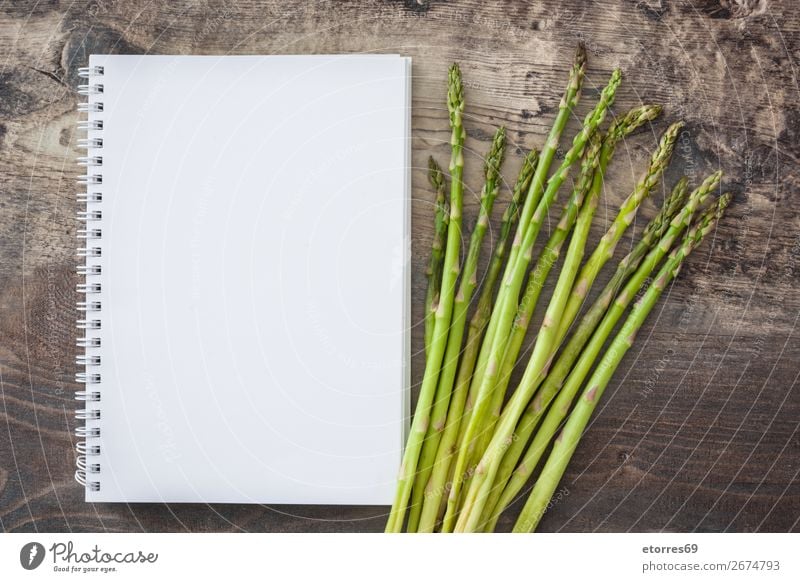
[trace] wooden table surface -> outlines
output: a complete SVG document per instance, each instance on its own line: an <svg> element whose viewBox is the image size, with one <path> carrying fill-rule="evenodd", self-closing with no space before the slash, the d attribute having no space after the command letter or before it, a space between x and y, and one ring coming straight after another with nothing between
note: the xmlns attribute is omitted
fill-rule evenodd
<svg viewBox="0 0 800 582"><path fill-rule="evenodd" d="M591 235L596 240L643 168L661 130L677 118L687 121L666 180L670 185L684 172L695 182L718 167L736 200L715 235L692 258L662 300L619 369L561 485L565 494L543 518L541 531L800 531L800 399L797 386L800 343L795 329L800 308L800 100L798 96L800 20L790 0L628 0L605 3L580 0L504 2L500 0L342 2L93 0L88 2L12 2L0 8L0 398L0 530L13 531L380 531L388 508L219 505L86 504L73 476L74 378L76 205L77 71L91 53L238 54L389 52L413 56L413 318L421 319L431 222L431 195L423 171L428 154L447 164L449 136L444 102L447 65L454 60L462 63L467 97L466 225L474 221L481 160L496 125L506 124L511 145L504 168L506 180L513 180L524 150L542 144L557 105L576 42L585 41L590 59L580 116L589 109L614 65L626 74L614 108L618 113L645 101L665 104L663 117L619 148ZM413 375L415 394L422 373L422 326L414 327ZM664 194L660 186L640 214L651 217ZM617 252L620 257L632 239L627 235ZM506 187L497 204L502 208L509 198ZM579 125L574 119L568 127L569 140ZM513 517L506 515L500 526L509 528Z"/></svg>

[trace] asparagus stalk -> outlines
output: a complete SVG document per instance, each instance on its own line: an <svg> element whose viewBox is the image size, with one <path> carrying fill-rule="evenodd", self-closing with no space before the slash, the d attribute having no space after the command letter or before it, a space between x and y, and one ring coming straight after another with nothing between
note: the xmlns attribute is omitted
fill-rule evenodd
<svg viewBox="0 0 800 582"><path fill-rule="evenodd" d="M575 222L580 204L591 188L595 188L597 197L602 186L604 174L618 142L646 122L652 120L660 114L661 106L647 105L633 109L614 123L603 140L597 137L587 151L579 180L576 185L570 205L564 211L558 224L529 277L525 292L515 319L511 338L502 370L507 376L511 371L507 364L509 360L512 368L518 354L540 293L551 268L558 259L562 245ZM577 205L573 204L577 193L581 200ZM501 382L505 377L501 374Z"/></svg>
<svg viewBox="0 0 800 582"><path fill-rule="evenodd" d="M538 151L532 150L524 159L510 202L504 213L498 238L481 291L476 310L470 321L467 339L458 369L456 381L445 425L432 470L424 495L423 506L418 531L432 533L439 515L439 508L443 499L450 470L453 453L457 440L469 388L482 337L490 318L494 289L507 255L509 237L512 229L519 218L520 208L528 191L538 157Z"/></svg>
<svg viewBox="0 0 800 582"><path fill-rule="evenodd" d="M412 494L407 531L416 532L421 512L424 490L430 475L445 424L462 343L467 314L473 292L477 286L477 269L479 256L494 204L500 185L500 167L504 158L506 136L504 127L499 127L496 132L485 162L485 180L480 199L480 210L472 235L465 262L458 292L454 300L453 314L442 368L431 414L431 419L418 463Z"/></svg>
<svg viewBox="0 0 800 582"><path fill-rule="evenodd" d="M434 331L435 313L439 298L441 287L443 262L447 228L449 223L449 206L445 195L446 184L443 172L435 160L431 155L428 165L428 179L436 194L434 226L434 233L429 264L426 274L428 279L428 284L425 305L425 354L429 353Z"/></svg>
<svg viewBox="0 0 800 582"><path fill-rule="evenodd" d="M565 263L543 321L531 356L519 386L508 404L508 415L505 422L492 437L492 444L478 465L471 485L470 499L464 503L466 510L460 525L461 531L474 531L480 524L481 517L503 456L511 441L517 424L531 398L549 370L555 351L565 334L577 312L566 309L571 288L573 295L585 296L600 268L612 255L617 242L626 228L632 222L639 204L650 191L671 157L678 131L683 124L677 123L668 129L654 155L645 178L623 204L618 215L577 278L571 268L577 269L580 263ZM580 254L578 261L582 258L586 239L581 240L573 237L576 252Z"/></svg>
<svg viewBox="0 0 800 582"><path fill-rule="evenodd" d="M528 421L535 426L553 397L558 394L542 425L536 433L521 462L512 475L498 503L498 512L514 499L526 482L561 422L569 410L575 395L588 374L607 338L631 301L655 268L669 251L673 243L689 224L694 214L718 185L721 176L719 172L708 177L691 195L687 204L669 223L669 227L632 276L607 312L602 308L604 315L594 334L590 331L591 339L585 347L570 343L565 349L541 391L531 403ZM596 313L589 312L586 317L597 317Z"/></svg>
<svg viewBox="0 0 800 582"><path fill-rule="evenodd" d="M622 285L638 268L645 256L666 232L672 220L685 204L688 191L686 178L681 178L665 201L661 210L643 231L642 238L632 251L621 261L614 275L585 315L543 383L540 392L528 405L518 425L511 443L503 458L484 512L487 531L492 531L500 514L518 493L518 489L506 493L504 489L541 417L542 412L552 397L561 387L569 371Z"/></svg>
<svg viewBox="0 0 800 582"><path fill-rule="evenodd" d="M555 352L575 317L583 297L585 297L602 265L613 256L614 248L627 227L631 224L641 202L648 195L663 172L671 157L677 135L683 124L679 122L669 127L663 136L645 175L622 205L616 218L577 277L565 266L560 274L559 281L552 297L535 345L521 382L504 411L497 431L493 434L490 445L478 465L471 489L471 497L468 508L470 515L461 520L461 527L473 531L478 525L502 459L513 437L515 429L528 403L547 374ZM574 237L570 244L577 243L576 248L582 255L585 235L582 242ZM570 267L579 265L571 262Z"/></svg>
<svg viewBox="0 0 800 582"><path fill-rule="evenodd" d="M619 213L591 256L581 270L563 313L557 334L559 345L578 313L583 302L597 275L604 264L612 258L618 241L632 222L641 203L650 193L655 184L659 181L671 158L678 135L683 126L683 122L676 122L669 127L662 136L659 146L653 155L646 174L622 205Z"/></svg>
<svg viewBox="0 0 800 582"><path fill-rule="evenodd" d="M478 434L477 442L471 454L469 463L477 462L491 439L493 429L500 412L510 377L523 343L529 323L549 272L558 260L562 246L574 225L581 207L589 191L598 161L602 142L596 132L592 137L585 153L580 176L552 234L541 253L534 268L528 276L525 292L519 303L511 328L510 334L496 383L491 389L489 397L489 412L486 416L483 424L476 429Z"/></svg>
<svg viewBox="0 0 800 582"><path fill-rule="evenodd" d="M566 124L579 101L586 65L586 55L583 43L578 44L566 88L559 105L559 109L539 158L534 175L529 186L529 191L522 209L514 244L511 248L503 279L508 277L516 264L519 245L517 243L523 240L535 210L539 205L550 168ZM465 412L465 421L469 419L477 397L478 388L481 387L498 321L496 317L491 317L479 355ZM462 422L458 443L459 450L464 440L467 427L467 422Z"/></svg>
<svg viewBox="0 0 800 582"><path fill-rule="evenodd" d="M512 199L520 197L527 203L527 196L530 192L529 188L538 160L538 151L534 149L527 156L520 171ZM485 350L481 350L482 345L480 341L474 348L477 361L477 369L473 363L469 376L465 378L469 385L469 390L463 413L464 418L468 418L471 413L475 400L475 395L478 383L473 380L473 370L476 378L481 365L485 367L485 359L481 359ZM487 326L485 339L495 332L491 321L493 291L486 298L486 303L481 310L480 303L478 310L486 313L486 322L483 327ZM459 431L457 443L462 442L466 423L462 423ZM515 221L519 219L520 210L517 206ZM501 263L498 267L497 277L502 266ZM507 234L505 244L511 231ZM507 249L503 248L504 253L507 254ZM494 320L495 327L498 321Z"/></svg>
<svg viewBox="0 0 800 582"><path fill-rule="evenodd" d="M582 129L575 137L560 166L550 179L528 227L525 232L524 239L520 239L519 230L512 246L512 257L517 247L516 264L506 271L492 318L497 317L498 324L493 337L486 367L477 392L476 406L469 420L464 441L461 445L456 464L455 475L449 497L443 526L443 530L450 532L455 523L462 479L457 478L465 473L466 465L474 445L473 440L476 436L491 403L489 397L496 380L501 357L504 353L512 322L517 309L517 301L524 277L532 257L533 246L549 208L573 163L581 157L589 139L603 120L613 100L617 88L621 80L621 71L617 69L613 73L596 106L587 116Z"/></svg>
<svg viewBox="0 0 800 582"><path fill-rule="evenodd" d="M554 444L553 449L513 529L514 533L529 532L535 530L558 483L561 479L594 410L612 376L625 354L633 344L635 336L667 285L677 274L684 260L702 240L720 218L730 201L730 195L726 194L704 214L698 224L689 231L681 245L674 250L659 272L655 280L636 304L590 378L568 420Z"/></svg>
<svg viewBox="0 0 800 582"><path fill-rule="evenodd" d="M552 347L557 329L558 317L579 268L594 213L597 207L598 201L596 196L589 199L581 209L564 263L537 337L531 358L526 369L520 389L525 385L525 378L546 367L545 359ZM459 532L475 531L479 524L480 517L488 495L486 485L490 486L494 479L491 466L495 461L492 457L500 449L489 447L485 456L480 459L471 480L455 530ZM497 464L502 459L498 457Z"/></svg>
<svg viewBox="0 0 800 582"><path fill-rule="evenodd" d="M488 446L495 425L499 417L509 380L521 348L540 293L550 270L557 260L562 246L576 219L579 203L569 214L569 206L562 215L557 227L547 244L528 280L525 293L520 303L504 358L497 384L493 390L490 417L487 424L482 430L482 439L472 458L480 457ZM581 204L591 187L595 189L591 197L598 199L603 183L603 177L618 142L646 122L652 120L660 114L661 106L645 105L631 110L613 123L602 141L596 134L593 146L587 150L580 178L576 185L575 193L579 193Z"/></svg>
<svg viewBox="0 0 800 582"><path fill-rule="evenodd" d="M572 64L566 89L559 104L559 110L540 154L538 162L521 215L516 235L521 241L526 233L532 218L534 211L538 206L543 194L546 180L562 134L569 119L580 98L581 88L585 73L586 65L586 53L583 44L579 43ZM509 256L509 265L515 265L518 249L512 246Z"/></svg>
<svg viewBox="0 0 800 582"><path fill-rule="evenodd" d="M420 452L428 427L432 401L437 387L440 369L446 346L452 313L456 282L459 270L462 203L463 146L466 135L462 121L464 103L460 69L455 63L449 71L448 106L451 131L451 159L449 168L451 176L450 213L440 299L435 316L434 334L432 340L415 413L404 452L399 474L396 495L386 527L387 532L401 532Z"/></svg>

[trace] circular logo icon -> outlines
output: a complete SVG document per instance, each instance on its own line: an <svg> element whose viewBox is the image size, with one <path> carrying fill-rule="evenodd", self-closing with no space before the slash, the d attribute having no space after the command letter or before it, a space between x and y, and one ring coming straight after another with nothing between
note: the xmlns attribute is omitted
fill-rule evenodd
<svg viewBox="0 0 800 582"><path fill-rule="evenodd" d="M23 568L27 570L32 570L41 565L45 557L45 549L43 545L37 542L30 542L23 546L20 552L20 562Z"/></svg>

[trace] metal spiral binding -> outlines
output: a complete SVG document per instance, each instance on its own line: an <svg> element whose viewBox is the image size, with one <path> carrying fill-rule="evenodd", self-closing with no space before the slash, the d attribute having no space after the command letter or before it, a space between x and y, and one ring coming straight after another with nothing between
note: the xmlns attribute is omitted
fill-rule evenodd
<svg viewBox="0 0 800 582"><path fill-rule="evenodd" d="M88 118L78 122L78 130L87 132L87 136L77 141L78 147L86 150L86 155L77 159L78 164L85 169L85 174L78 178L78 183L86 188L76 196L80 207L76 216L83 225L77 232L77 237L85 242L76 252L81 261L76 271L85 280L77 286L77 292L85 296L85 300L79 301L76 306L83 318L77 320L77 328L86 335L77 338L76 345L82 350L76 357L76 364L80 371L76 373L76 382L84 384L86 388L75 393L75 399L83 404L83 408L76 409L75 418L85 424L77 427L75 433L78 438L75 479L89 491L100 491L101 456L102 448L100 441L101 431L99 427L102 378L101 367L102 358L98 351L101 346L102 314L102 303L97 296L103 291L100 277L102 273L102 193L97 189L103 185L102 164L103 139L99 134L103 129L103 119L98 118L104 112L104 104L99 100L105 91L102 82L105 69L101 66L79 68L78 75L87 82L78 86L78 93L88 97L87 103L78 104L78 111L87 114Z"/></svg>

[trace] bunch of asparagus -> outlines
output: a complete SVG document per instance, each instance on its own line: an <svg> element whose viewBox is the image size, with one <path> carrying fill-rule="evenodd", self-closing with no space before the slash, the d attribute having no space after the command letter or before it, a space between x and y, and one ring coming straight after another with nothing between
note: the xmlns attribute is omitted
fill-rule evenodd
<svg viewBox="0 0 800 582"><path fill-rule="evenodd" d="M428 272L425 325L425 372L400 471L395 499L385 530L389 532L492 532L502 511L519 495L551 446L513 531L532 532L540 521L604 390L658 298L688 256L720 219L731 198L729 193L710 200L721 179L720 171L711 175L690 192L687 178L675 184L657 215L644 227L640 240L620 262L607 284L578 319L597 277L647 197L659 183L670 161L682 123L674 123L664 132L646 170L589 256L584 260L590 229L604 184L604 177L618 141L662 113L658 105L643 105L617 117L602 130L622 77L616 69L554 172L550 170L564 130L578 103L586 67L586 51L579 45L553 125L541 151L532 150L524 159L470 320L467 316L478 285L478 260L499 188L505 148L505 129L498 128L486 157L479 213L462 263L461 238L463 197L464 97L460 68L454 64L449 71L447 102L451 129L448 199L446 175L432 157L429 163L429 180L436 194L433 244ZM534 252L541 227L573 167L577 174L554 229L537 256ZM545 311L529 357L519 358L536 307ZM553 292L546 304L540 296L549 274L561 260ZM524 370L520 383L510 387L511 374L519 364Z"/></svg>

